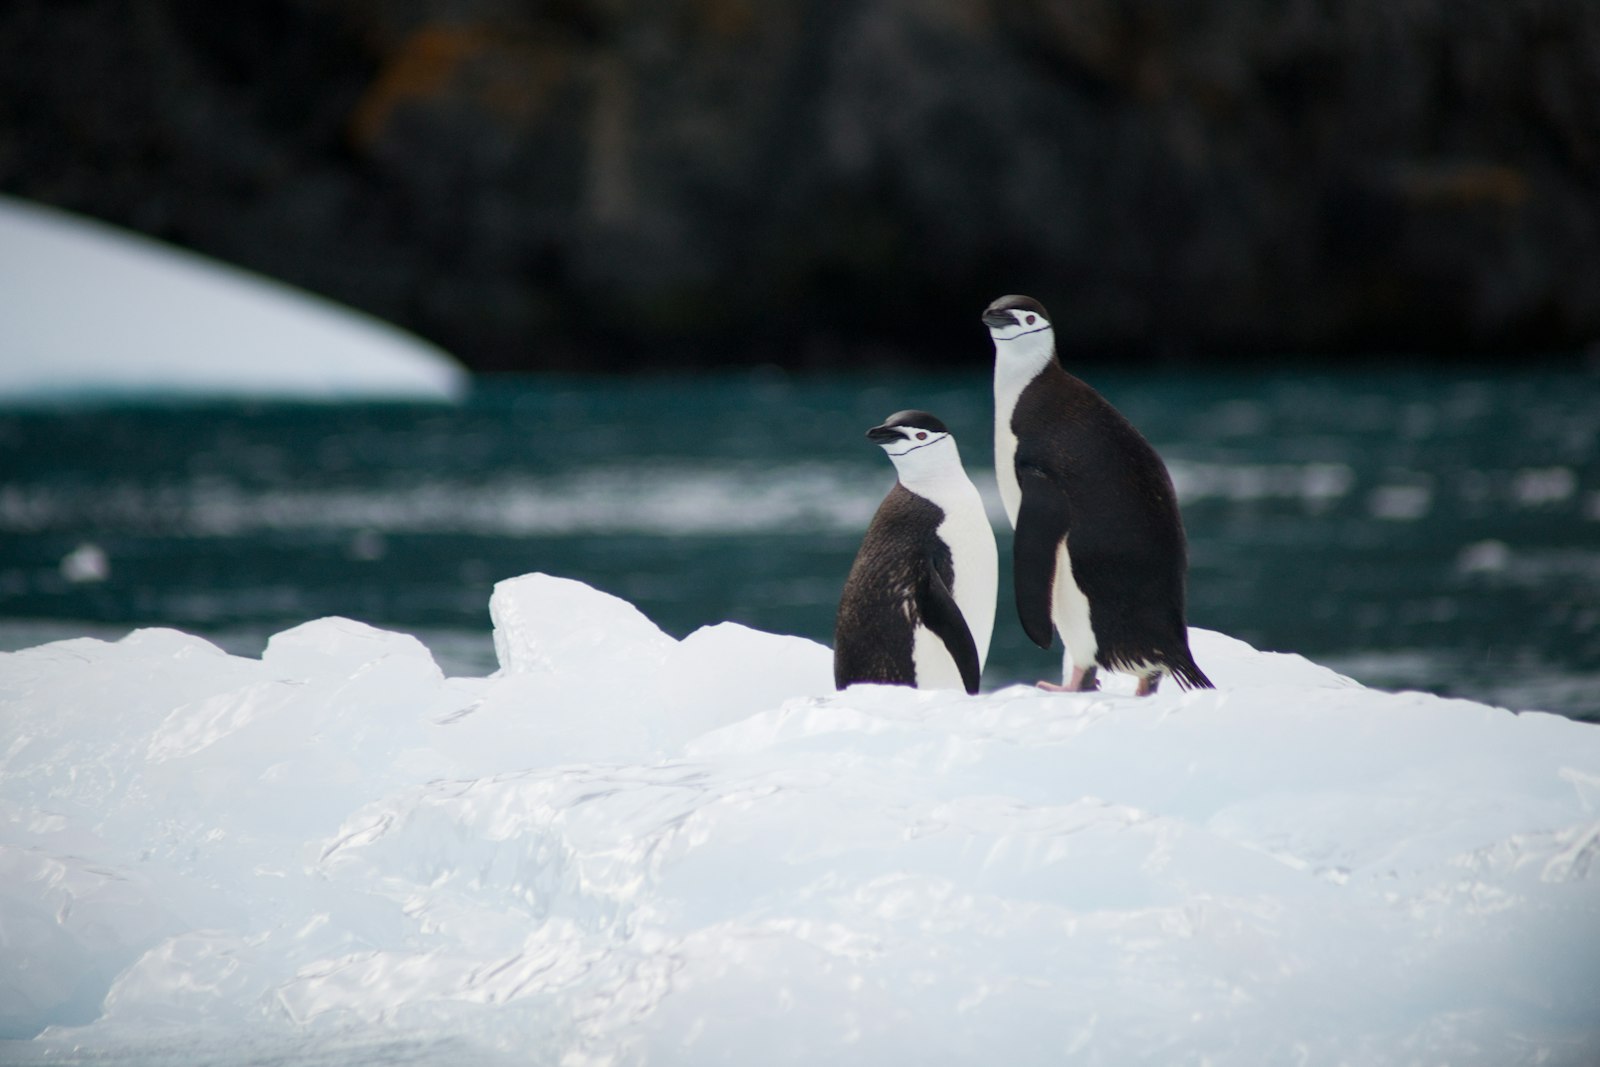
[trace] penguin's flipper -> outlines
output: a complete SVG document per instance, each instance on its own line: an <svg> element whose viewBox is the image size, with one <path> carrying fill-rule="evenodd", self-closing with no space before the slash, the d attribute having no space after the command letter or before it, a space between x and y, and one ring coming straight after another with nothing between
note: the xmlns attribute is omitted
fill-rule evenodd
<svg viewBox="0 0 1600 1067"><path fill-rule="evenodd" d="M1027 636L1042 648L1050 647L1053 632L1052 603L1059 546L1068 533L1070 514L1067 497L1042 469L1019 460L1016 466L1021 495L1014 536L1014 573L1015 595L1020 621Z"/></svg>
<svg viewBox="0 0 1600 1067"><path fill-rule="evenodd" d="M928 567L917 589L918 607L923 624L939 639L955 661L967 692L972 695L978 693L981 669L976 644L966 620L948 587L935 569Z"/></svg>

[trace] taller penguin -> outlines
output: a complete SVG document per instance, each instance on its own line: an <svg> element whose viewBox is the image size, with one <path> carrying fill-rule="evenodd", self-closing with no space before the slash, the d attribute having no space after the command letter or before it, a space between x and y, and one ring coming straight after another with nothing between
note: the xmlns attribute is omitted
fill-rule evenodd
<svg viewBox="0 0 1600 1067"><path fill-rule="evenodd" d="M837 613L834 668L838 688L859 682L906 685L922 688L959 688L976 694L990 643L997 596L997 552L994 534L981 498L963 469L954 439L942 421L923 411L901 411L867 432L868 438L882 447L895 465L898 481L877 509L845 583Z"/></svg>
<svg viewBox="0 0 1600 1067"><path fill-rule="evenodd" d="M1186 542L1172 482L1162 460L1138 430L1094 389L1066 371L1057 360L1053 327L1046 309L1030 296L1012 295L996 299L982 315L995 347L995 466L1001 498L1014 531L1014 573L1017 608L1025 633L1042 648L1050 647L1052 625L1064 642L1063 686L1040 682L1049 689L1093 690L1098 667L1137 675L1140 696L1153 692L1168 673L1184 688L1213 687L1190 653L1185 615Z"/></svg>

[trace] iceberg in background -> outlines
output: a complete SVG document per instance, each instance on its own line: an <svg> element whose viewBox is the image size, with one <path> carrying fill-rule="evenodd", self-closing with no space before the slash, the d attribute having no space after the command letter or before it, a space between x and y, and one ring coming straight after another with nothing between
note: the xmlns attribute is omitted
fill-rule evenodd
<svg viewBox="0 0 1600 1067"><path fill-rule="evenodd" d="M387 323L275 281L98 222L22 201L0 197L0 399L123 395L242 396L307 399L453 399L467 387L467 372L442 350Z"/></svg>
<svg viewBox="0 0 1600 1067"><path fill-rule="evenodd" d="M1375 693L1297 656L1262 653L1217 633L1193 631L1196 654L1218 691L1055 695L1019 686L972 697L866 685L834 693L827 648L726 623L674 640L628 603L568 580L532 574L497 585L491 604L500 670L488 678L446 678L416 638L330 617L277 634L257 661L172 630L140 630L115 643L79 638L0 656L0 1030L4 1063L1060 1064L1595 1063L1600 1042L1600 728L1424 695Z"/></svg>

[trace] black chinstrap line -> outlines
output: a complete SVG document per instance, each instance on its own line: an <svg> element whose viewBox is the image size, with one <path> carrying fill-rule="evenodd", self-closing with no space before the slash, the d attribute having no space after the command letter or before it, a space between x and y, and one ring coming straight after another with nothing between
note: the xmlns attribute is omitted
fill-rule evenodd
<svg viewBox="0 0 1600 1067"><path fill-rule="evenodd" d="M1026 331L1004 338L995 338L996 341L1007 341L1014 340L1020 337L1029 335L1051 329L1054 325L1051 323L1048 323L1035 329Z"/></svg>
<svg viewBox="0 0 1600 1067"><path fill-rule="evenodd" d="M897 457L906 455L913 451L932 446L947 438L950 435L944 435L921 444L917 444L899 453L888 453L893 457Z"/></svg>

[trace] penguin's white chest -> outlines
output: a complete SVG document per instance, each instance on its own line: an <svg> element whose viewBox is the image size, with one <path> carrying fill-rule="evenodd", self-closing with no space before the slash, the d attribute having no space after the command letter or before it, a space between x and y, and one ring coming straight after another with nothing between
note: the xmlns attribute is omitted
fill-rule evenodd
<svg viewBox="0 0 1600 1067"><path fill-rule="evenodd" d="M1020 507L1021 491L1016 471L1015 461L1018 448L1018 439L1012 427L1012 418L1023 391L1037 372L1029 373L1028 368L1019 368L1007 362L997 362L994 386L995 411L994 434L994 459L997 484L1010 526L1015 528Z"/></svg>
<svg viewBox="0 0 1600 1067"><path fill-rule="evenodd" d="M1010 428L1009 417L996 419L994 452L997 484L1008 520L1014 530L1020 506L1021 491L1015 468L1015 459L1017 448L1017 438Z"/></svg>
<svg viewBox="0 0 1600 1067"><path fill-rule="evenodd" d="M955 583L951 591L972 635L977 649L980 668L985 664L991 641L998 589L998 552L993 530L976 489L968 482L963 506L948 511L936 534L950 547Z"/></svg>
<svg viewBox="0 0 1600 1067"><path fill-rule="evenodd" d="M981 497L973 483L963 475L918 484L914 490L938 505L945 515L934 533L949 550L953 582L950 591L976 645L980 670L986 662L992 636L998 589L998 554L995 536ZM965 688L955 661L942 640L918 620L913 630L913 661L918 688Z"/></svg>

